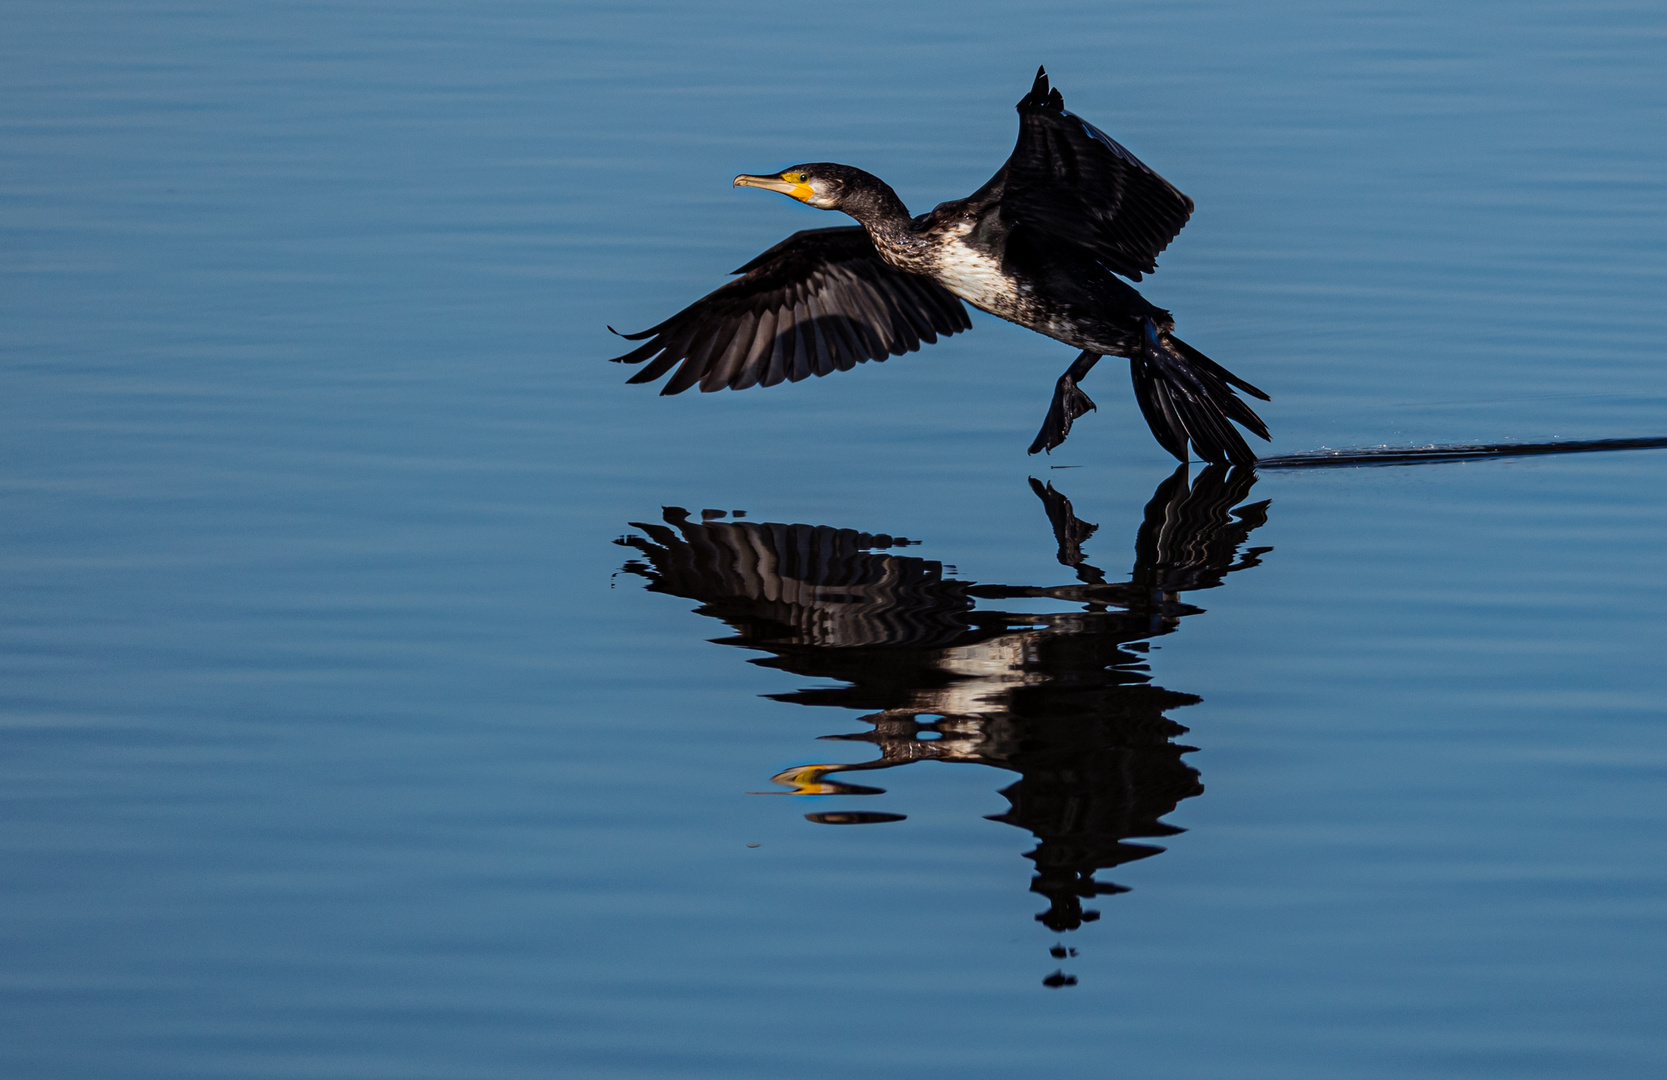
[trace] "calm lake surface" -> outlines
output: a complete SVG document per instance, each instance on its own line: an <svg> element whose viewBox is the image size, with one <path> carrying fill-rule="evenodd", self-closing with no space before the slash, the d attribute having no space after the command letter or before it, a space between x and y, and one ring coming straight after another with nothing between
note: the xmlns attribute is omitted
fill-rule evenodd
<svg viewBox="0 0 1667 1080"><path fill-rule="evenodd" d="M1652 3L730 5L9 3L0 61L0 1074L21 1077L763 1077L822 1070L857 1076L1653 1077L1667 1072L1667 450L1380 468L1178 472L1144 426L1116 362L1087 383L1099 406L1050 459L1024 456L1070 349L994 319L920 353L791 387L669 398L624 383L613 336L662 320L791 231L839 222L729 178L807 160L842 160L885 176L916 211L975 189L1012 149L1015 103L1043 62L1067 100L1197 200L1199 210L1142 289L1190 341L1271 392L1272 454L1342 446L1667 436L1667 11Z"/></svg>

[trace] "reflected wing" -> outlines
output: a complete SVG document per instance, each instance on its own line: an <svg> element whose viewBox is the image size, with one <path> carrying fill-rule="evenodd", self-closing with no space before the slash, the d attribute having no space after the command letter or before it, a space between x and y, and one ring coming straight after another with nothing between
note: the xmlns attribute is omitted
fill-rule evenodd
<svg viewBox="0 0 1667 1080"><path fill-rule="evenodd" d="M1016 105L1022 122L1014 153L986 189L1000 187L1000 216L1011 225L1025 225L1044 233L1051 241L1084 247L1109 269L1137 281L1156 268L1155 260L1188 221L1195 204L1101 130L1065 110L1058 90L1050 90L1046 72L1040 69L1032 90Z"/></svg>
<svg viewBox="0 0 1667 1080"><path fill-rule="evenodd" d="M967 614L973 606L960 581L944 577L941 563L905 555L908 539L830 527L795 524L691 521L685 509L666 507L664 523L632 523L644 536L628 535L615 542L641 551L648 564L627 564L626 570L649 578L651 590L700 600L700 613L720 618L742 634L733 642L780 653L788 649L829 650L854 656L853 650L881 647L894 649L938 647L963 638L968 632ZM841 663L830 656L821 663L837 668Z"/></svg>
<svg viewBox="0 0 1667 1080"><path fill-rule="evenodd" d="M699 383L702 392L796 381L914 350L972 326L961 302L933 280L899 271L883 262L861 226L799 231L734 272L741 275L654 328L624 337L648 342L614 361L649 364L627 381L649 383L681 364L661 393L677 394Z"/></svg>

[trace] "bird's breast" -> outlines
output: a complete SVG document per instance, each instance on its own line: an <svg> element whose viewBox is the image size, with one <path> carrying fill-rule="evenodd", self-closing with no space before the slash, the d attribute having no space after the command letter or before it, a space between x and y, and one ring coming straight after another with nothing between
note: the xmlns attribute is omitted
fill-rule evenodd
<svg viewBox="0 0 1667 1080"><path fill-rule="evenodd" d="M972 223L966 223L948 234L935 248L935 256L930 271L932 276L957 296L981 309L1011 321L1025 323L1032 307L1028 291L1018 282L1003 273L999 261L993 254L965 242L965 238L972 230Z"/></svg>

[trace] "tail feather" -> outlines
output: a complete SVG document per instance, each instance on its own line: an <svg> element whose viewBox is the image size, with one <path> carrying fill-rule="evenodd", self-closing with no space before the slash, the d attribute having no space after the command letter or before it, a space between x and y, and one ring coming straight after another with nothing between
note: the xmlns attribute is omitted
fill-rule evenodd
<svg viewBox="0 0 1667 1080"><path fill-rule="evenodd" d="M1138 356L1130 358L1132 383L1141 411L1159 444L1180 460L1186 461L1189 441L1202 459L1211 463L1254 464L1257 458L1234 425L1235 421L1266 441L1269 437L1265 423L1231 388L1237 387L1265 400L1268 396L1174 336L1154 334Z"/></svg>
<svg viewBox="0 0 1667 1080"><path fill-rule="evenodd" d="M1130 366L1136 399L1152 433L1163 448L1181 461L1187 460L1187 431L1173 405L1167 385L1159 381L1147 363L1140 358L1130 358Z"/></svg>
<svg viewBox="0 0 1667 1080"><path fill-rule="evenodd" d="M1237 376L1182 340L1172 335L1166 335L1167 342L1174 347L1187 359L1219 379L1250 394L1259 400L1270 401L1269 395L1257 387Z"/></svg>

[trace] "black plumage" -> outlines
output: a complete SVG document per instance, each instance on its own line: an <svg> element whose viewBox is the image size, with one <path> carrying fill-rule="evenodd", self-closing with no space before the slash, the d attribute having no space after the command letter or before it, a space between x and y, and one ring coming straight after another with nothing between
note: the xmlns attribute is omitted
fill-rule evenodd
<svg viewBox="0 0 1667 1080"><path fill-rule="evenodd" d="M1205 461L1244 463L1256 461L1234 423L1266 439L1266 426L1235 390L1266 400L1268 396L1173 335L1173 316L1145 300L1123 277L1139 281L1191 216L1193 202L1102 131L1066 110L1041 69L1030 92L1019 102L1020 130L1016 148L1001 169L975 193L914 218L887 184L862 170L831 163L802 164L768 176L738 175L735 184L773 189L819 209L841 210L860 226L798 232L736 271L739 277L655 327L627 338L646 342L617 361L647 366L628 381L646 383L672 373L661 393L674 394L699 384L703 391L794 381L906 352L971 327L961 300L1082 350L1057 384L1044 424L1029 451L1050 450L1064 441L1075 419L1096 406L1077 386L1103 355L1127 356L1138 404L1159 444L1184 461L1189 443Z"/></svg>
<svg viewBox="0 0 1667 1080"><path fill-rule="evenodd" d="M1155 259L1188 222L1195 204L1104 132L1065 110L1059 90L1049 88L1045 71L1039 69L1034 87L1016 106L1022 120L1017 145L999 173L968 202L975 202L994 186L1004 221L1037 229L1053 240L1087 248L1106 268L1137 281L1156 269Z"/></svg>
<svg viewBox="0 0 1667 1080"><path fill-rule="evenodd" d="M633 364L655 358L628 382L653 382L684 361L662 392L673 395L698 384L703 391L776 385L919 349L920 345L970 328L970 321L959 300L933 280L898 270L884 263L861 225L798 232L735 271L740 277L651 329L624 337L648 342L617 360Z"/></svg>

